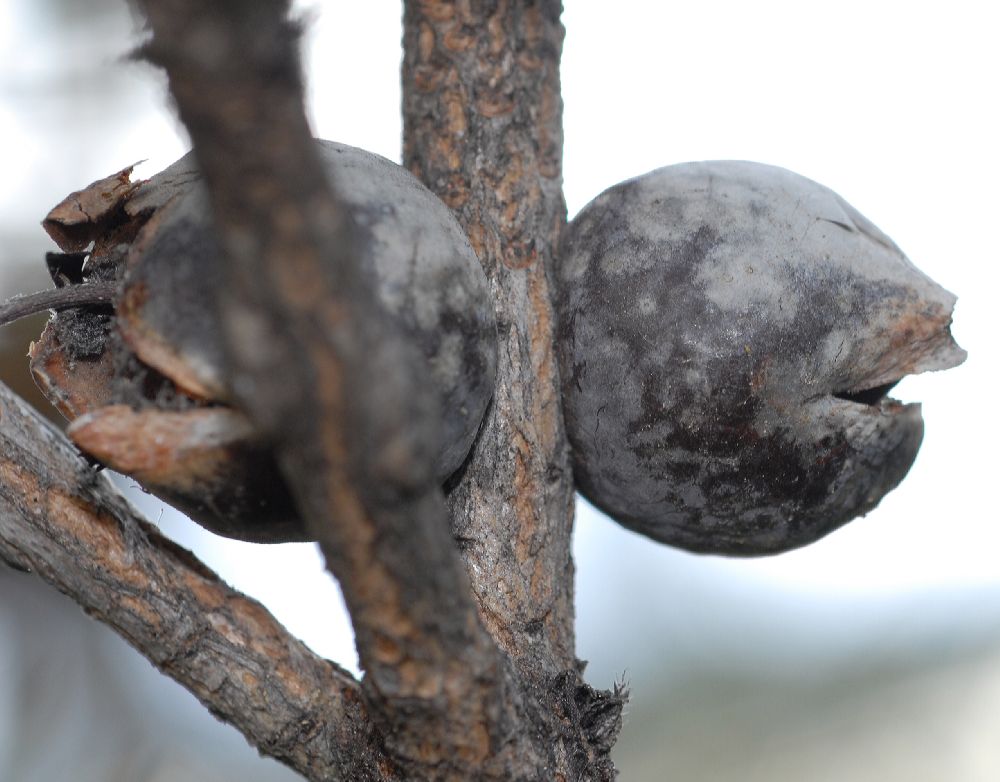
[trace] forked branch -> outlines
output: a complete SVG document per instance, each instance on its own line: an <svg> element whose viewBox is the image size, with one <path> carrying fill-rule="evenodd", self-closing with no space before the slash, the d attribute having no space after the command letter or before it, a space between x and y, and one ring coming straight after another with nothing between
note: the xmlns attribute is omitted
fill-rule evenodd
<svg viewBox="0 0 1000 782"><path fill-rule="evenodd" d="M288 3L281 0L205 3L200 0L142 2L155 34L144 55L166 69L179 112L193 140L226 256L224 275L229 293L220 304L237 400L272 441L297 504L341 584L354 626L361 664L368 673L362 686L391 754L429 778L474 778L509 748L520 755L514 689L505 687L503 659L482 627L448 525L443 499L430 468L441 422L417 351L383 312L360 264L359 239L338 203L314 145L305 115L294 26L287 21Z"/></svg>
<svg viewBox="0 0 1000 782"><path fill-rule="evenodd" d="M182 120L191 134L225 255L226 294L219 303L236 400L272 443L298 506L344 590L366 676L361 683L304 649L262 607L229 589L192 557L139 521L103 477L94 475L65 441L0 389L0 557L18 567L36 570L241 730L250 742L314 780L517 779L611 780L615 773L608 754L621 723L622 694L596 692L583 683L574 653L570 545L573 493L552 350L553 318L547 271L563 224L558 63L562 36L558 2L468 4L430 0L406 2L404 86L407 164L457 213L490 278L500 327L500 368L493 408L474 454L446 503L430 469L439 427L417 352L381 310L358 261L358 241L317 158L303 109L295 27L287 21L288 0L141 0L155 35L142 54L166 69Z"/></svg>

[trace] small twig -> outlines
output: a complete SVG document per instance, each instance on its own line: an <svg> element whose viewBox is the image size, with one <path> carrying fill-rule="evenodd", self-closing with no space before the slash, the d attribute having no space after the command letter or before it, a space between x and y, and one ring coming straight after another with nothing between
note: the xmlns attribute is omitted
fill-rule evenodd
<svg viewBox="0 0 1000 782"><path fill-rule="evenodd" d="M4 325L45 310L63 310L86 306L109 304L113 302L116 287L114 283L106 282L94 282L41 291L35 293L15 296L0 304L0 326Z"/></svg>

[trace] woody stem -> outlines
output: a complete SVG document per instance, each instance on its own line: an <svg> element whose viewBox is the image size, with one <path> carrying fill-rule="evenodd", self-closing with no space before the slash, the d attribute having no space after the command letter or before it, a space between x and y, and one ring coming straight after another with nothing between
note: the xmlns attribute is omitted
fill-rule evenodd
<svg viewBox="0 0 1000 782"><path fill-rule="evenodd" d="M32 294L15 296L0 304L0 327L20 319L48 309L57 311L85 306L112 304L116 286L112 282L93 282L40 291Z"/></svg>

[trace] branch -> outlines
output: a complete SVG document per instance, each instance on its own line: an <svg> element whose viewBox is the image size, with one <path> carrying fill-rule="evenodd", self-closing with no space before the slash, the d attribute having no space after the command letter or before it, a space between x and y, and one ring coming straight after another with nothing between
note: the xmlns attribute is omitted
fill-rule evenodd
<svg viewBox="0 0 1000 782"><path fill-rule="evenodd" d="M63 310L86 306L112 304L116 287L114 283L98 282L51 289L25 295L16 296L0 303L0 326L45 310Z"/></svg>
<svg viewBox="0 0 1000 782"><path fill-rule="evenodd" d="M161 670L193 693L212 713L240 730L253 745L312 779L384 780L397 778L375 742L357 684L350 674L309 651L256 602L228 587L193 555L165 538L139 517L104 476L93 471L67 440L6 388L0 384L0 558L17 568L32 571L79 603L86 612L111 627Z"/></svg>
<svg viewBox="0 0 1000 782"><path fill-rule="evenodd" d="M455 210L491 280L501 326L497 388L492 414L480 438L474 460L450 498L454 531L461 541L473 588L492 636L530 678L543 681L575 667L573 623L573 568L570 549L574 494L561 408L558 370L553 352L554 318L545 266L551 263L566 216L561 187L562 113L558 67L563 37L559 0L494 3L486 19L479 5L430 0L409 0L405 3L403 83L405 164Z"/></svg>
<svg viewBox="0 0 1000 782"><path fill-rule="evenodd" d="M407 161L457 210L493 284L501 330L499 389L476 456L450 497L453 528L464 543L468 574L453 544L445 503L430 469L440 422L418 352L381 311L359 260L368 249L342 213L309 136L287 0L141 0L156 33L144 54L166 68L180 113L193 139L225 254L220 312L227 342L230 388L257 428L270 438L300 510L342 586L367 676L360 685L292 640L260 606L229 590L191 557L138 521L105 481L87 470L63 441L4 394L0 415L0 556L16 566L36 569L244 732L250 741L313 779L612 779L609 751L621 722L622 694L595 692L583 683L573 654L571 532L573 496L552 351L552 315L546 274L564 219L560 184L559 3L489 3L489 17L467 5L428 0L406 7Z"/></svg>
<svg viewBox="0 0 1000 782"><path fill-rule="evenodd" d="M294 29L286 22L286 1L205 3L201 0L147 0L142 3L155 33L145 56L166 69L181 118L190 132L227 257L224 273L229 294L221 304L234 390L255 424L271 438L298 505L340 583L353 621L361 664L368 673L362 685L388 748L412 773L423 778L505 778L503 756L532 755L519 747L518 699L506 682L503 660L481 626L448 526L445 506L431 470L441 417L416 349L382 311L360 262L366 250L340 209L310 136L303 108Z"/></svg>

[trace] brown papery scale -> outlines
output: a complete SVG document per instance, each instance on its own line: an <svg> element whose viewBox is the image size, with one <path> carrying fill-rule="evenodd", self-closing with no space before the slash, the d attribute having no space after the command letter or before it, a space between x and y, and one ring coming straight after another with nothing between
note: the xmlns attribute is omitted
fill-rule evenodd
<svg viewBox="0 0 1000 782"><path fill-rule="evenodd" d="M220 288L219 249L210 218L208 200L192 155L188 155L148 181L132 183L130 167L65 198L42 223L64 253L49 254L49 270L58 288L78 288L77 301L64 294L37 294L39 306L59 309L29 353L36 383L71 423L67 433L79 447L101 463L130 476L210 530L226 536L264 543L308 539L267 443L232 403L215 303ZM434 468L442 484L460 466L471 448L493 392L496 364L496 324L488 283L474 251L449 209L405 169L378 155L332 142L316 141L342 204L362 239L362 267L372 276L381 307L412 337L424 355L440 402L442 445ZM16 310L31 308L27 299Z"/></svg>
<svg viewBox="0 0 1000 782"><path fill-rule="evenodd" d="M922 274L889 238L830 189L781 168L747 162L724 161L673 165L612 187L584 208L566 230L557 269L558 347L567 427L578 489L619 523L657 540L692 551L737 555L771 554L806 545L871 509L903 479L915 459L924 431L919 405L892 401L886 392L905 375L956 366L966 358L949 333L955 297Z"/></svg>

